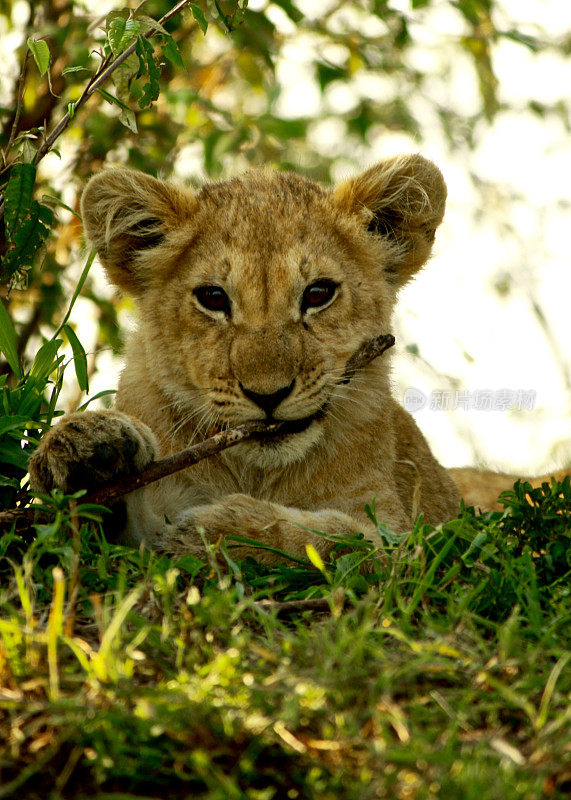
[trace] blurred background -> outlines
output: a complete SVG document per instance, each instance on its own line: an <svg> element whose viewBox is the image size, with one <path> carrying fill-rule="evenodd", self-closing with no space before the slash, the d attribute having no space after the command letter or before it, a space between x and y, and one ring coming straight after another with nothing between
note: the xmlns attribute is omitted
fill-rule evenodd
<svg viewBox="0 0 571 800"><path fill-rule="evenodd" d="M571 462L570 211L571 4L566 0L383 0L336 2L325 0L253 0L190 3L164 26L178 45L184 66L157 53L160 95L141 105L142 79L135 66L116 71L105 87L110 96L93 95L39 165L37 197L55 213L53 230L44 247L17 273L3 276L2 299L16 325L19 354L26 362L59 324L87 259L77 213L82 186L106 161L128 165L165 178L194 183L223 178L262 164L294 170L326 183L354 174L386 156L401 152L420 152L440 165L449 188L448 213L437 235L434 255L422 274L402 292L395 320L398 353L395 357L394 391L414 415L444 465L482 464L517 472L542 472ZM79 97L101 60L111 19L126 7L157 20L177 4L165 2L140 3L0 0L0 146L4 153L0 176L9 174L10 158L29 160L45 136ZM87 354L91 396L116 386L124 335L133 325L134 305L107 286L96 262L73 311L72 322ZM28 52L27 38L42 38L49 47L50 67L42 74ZM68 410L86 401L69 369L60 402Z"/></svg>

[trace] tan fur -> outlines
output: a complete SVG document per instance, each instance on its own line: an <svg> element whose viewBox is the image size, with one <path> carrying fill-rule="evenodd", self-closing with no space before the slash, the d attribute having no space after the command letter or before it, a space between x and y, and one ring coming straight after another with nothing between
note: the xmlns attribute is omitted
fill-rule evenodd
<svg viewBox="0 0 571 800"><path fill-rule="evenodd" d="M524 477L505 473L501 473L466 467L448 470L467 506L474 506L484 511L492 511L503 510L503 505L497 501L500 493L512 488L514 482L519 479L527 480L534 487L539 487L545 482L549 482L553 476L557 481L562 481L568 473L566 469L535 477Z"/></svg>
<svg viewBox="0 0 571 800"><path fill-rule="evenodd" d="M136 297L141 322L129 345L117 399L117 411L68 416L44 438L30 466L35 488L73 487L87 465L96 464L99 483L118 472L139 469L155 455L175 452L219 429L266 416L251 396L287 391L273 412L275 419L300 420L322 413L300 432L279 440L246 442L128 497L127 537L176 553L201 553L203 542L239 534L303 557L308 542L326 556L336 535L361 533L378 545L379 535L363 510L375 498L378 517L396 532L406 531L420 511L427 522L440 523L458 512L460 496L447 472L438 464L411 416L396 403L389 390L390 354L386 354L345 384L338 382L351 355L370 337L391 331L391 317L398 289L425 263L444 212L446 188L438 168L419 156L402 156L381 163L330 191L294 174L260 171L194 191L178 189L139 173L118 169L104 171L89 182L82 201L85 229L113 283ZM322 308L301 309L306 287L325 278L337 284L335 296ZM231 301L231 315L203 308L194 291L202 286L221 286ZM276 559L272 552L241 546L237 555L251 554L269 563Z"/></svg>

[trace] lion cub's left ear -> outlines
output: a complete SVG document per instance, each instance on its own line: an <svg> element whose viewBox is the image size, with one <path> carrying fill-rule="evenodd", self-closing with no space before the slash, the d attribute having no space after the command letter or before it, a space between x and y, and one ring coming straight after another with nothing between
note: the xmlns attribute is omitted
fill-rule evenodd
<svg viewBox="0 0 571 800"><path fill-rule="evenodd" d="M383 161L356 177L344 181L335 188L333 198L337 206L358 215L371 233L385 238L394 245L393 254L383 266L388 280L400 287L419 270L429 257L437 228L443 219L447 192L443 177L436 165L419 155L403 155Z"/></svg>

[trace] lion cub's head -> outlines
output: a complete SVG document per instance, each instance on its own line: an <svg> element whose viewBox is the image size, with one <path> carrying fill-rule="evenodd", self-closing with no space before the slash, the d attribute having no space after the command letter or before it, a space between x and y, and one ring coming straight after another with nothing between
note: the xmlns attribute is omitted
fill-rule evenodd
<svg viewBox="0 0 571 800"><path fill-rule="evenodd" d="M205 430L265 418L297 421L296 432L275 442L252 446L252 456L260 463L298 460L319 439L328 420L346 416L349 392L338 385L347 360L366 339L389 330L396 292L425 262L444 212L446 188L438 168L420 156L402 156L385 161L330 190L294 174L269 171L252 172L225 182L205 186L199 191L177 188L140 173L118 169L101 172L88 183L82 201L85 229L113 283L136 297L141 311L141 336L149 374L176 409L181 421Z"/></svg>

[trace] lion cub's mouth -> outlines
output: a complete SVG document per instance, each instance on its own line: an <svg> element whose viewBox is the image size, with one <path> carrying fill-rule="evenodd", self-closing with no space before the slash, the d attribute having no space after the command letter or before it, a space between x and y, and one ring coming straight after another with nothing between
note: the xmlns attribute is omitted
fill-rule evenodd
<svg viewBox="0 0 571 800"><path fill-rule="evenodd" d="M269 419L267 423L282 423L277 431L273 432L254 434L251 439L262 444L280 442L291 436L302 432L306 430L315 422L323 419L325 415L325 409L321 408L316 412L309 416L293 420L281 420Z"/></svg>
<svg viewBox="0 0 571 800"><path fill-rule="evenodd" d="M270 424L278 424L279 428L274 431L255 433L251 435L250 439L261 444L272 443L277 443L283 441L289 437L305 431L316 421L321 421L325 416L326 407L324 406L309 416L292 420L282 420L271 418L264 421ZM213 427L208 430L209 437L221 432L225 428L219 427Z"/></svg>

